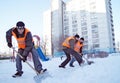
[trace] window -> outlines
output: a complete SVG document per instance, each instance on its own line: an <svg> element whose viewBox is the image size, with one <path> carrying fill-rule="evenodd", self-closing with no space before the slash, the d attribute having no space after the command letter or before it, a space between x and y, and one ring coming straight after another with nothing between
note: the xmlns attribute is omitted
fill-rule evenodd
<svg viewBox="0 0 120 83"><path fill-rule="evenodd" d="M87 27L86 26L82 26L81 29L82 31L87 30Z"/></svg>
<svg viewBox="0 0 120 83"><path fill-rule="evenodd" d="M91 25L91 27L92 29L97 28L98 28L98 25L94 24L95 25Z"/></svg>
<svg viewBox="0 0 120 83"><path fill-rule="evenodd" d="M97 34L92 34L92 38L98 38L100 36Z"/></svg>
<svg viewBox="0 0 120 83"><path fill-rule="evenodd" d="M95 43L98 43L99 41L100 40L95 38L91 40L93 41L91 42Z"/></svg>
<svg viewBox="0 0 120 83"><path fill-rule="evenodd" d="M86 35L87 33L87 31L83 31L82 34L82 35Z"/></svg>
<svg viewBox="0 0 120 83"><path fill-rule="evenodd" d="M76 24L71 26L74 27L72 28L79 26Z"/></svg>
<svg viewBox="0 0 120 83"><path fill-rule="evenodd" d="M85 22L81 22L81 26L84 26L88 24Z"/></svg>
<svg viewBox="0 0 120 83"><path fill-rule="evenodd" d="M99 46L99 44L93 44L93 48L98 48Z"/></svg>

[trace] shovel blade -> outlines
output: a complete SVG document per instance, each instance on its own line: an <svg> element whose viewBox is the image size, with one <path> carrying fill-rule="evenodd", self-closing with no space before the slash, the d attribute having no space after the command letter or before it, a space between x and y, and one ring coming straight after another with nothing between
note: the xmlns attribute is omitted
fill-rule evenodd
<svg viewBox="0 0 120 83"><path fill-rule="evenodd" d="M88 65L90 65L95 62L93 61L88 61Z"/></svg>
<svg viewBox="0 0 120 83"><path fill-rule="evenodd" d="M43 80L49 76L48 72L44 72L44 73L36 75L35 77L34 75L34 79L36 83L41 83L42 81Z"/></svg>

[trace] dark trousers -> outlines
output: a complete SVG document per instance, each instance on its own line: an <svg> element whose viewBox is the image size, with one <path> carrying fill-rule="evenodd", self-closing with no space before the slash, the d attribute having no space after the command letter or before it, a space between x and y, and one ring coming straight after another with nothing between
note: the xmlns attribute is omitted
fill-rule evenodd
<svg viewBox="0 0 120 83"><path fill-rule="evenodd" d="M68 63L69 61L70 63L71 58L70 53L73 57L74 56L78 63L80 65L82 61L82 59L78 53L72 49L70 48L66 48L68 49L63 49L64 53L65 53L67 58L61 63L61 66L65 67Z"/></svg>
<svg viewBox="0 0 120 83"><path fill-rule="evenodd" d="M70 61L69 65L72 65L73 67L73 63L77 60L73 57L75 56L72 56Z"/></svg>
<svg viewBox="0 0 120 83"><path fill-rule="evenodd" d="M35 70L38 71L42 70L42 65L39 59L37 51L36 51L34 47L31 51L34 65ZM18 72L22 72L22 62L21 58L17 55L16 60L16 67ZM22 56L22 54L24 50L20 49L18 51Z"/></svg>

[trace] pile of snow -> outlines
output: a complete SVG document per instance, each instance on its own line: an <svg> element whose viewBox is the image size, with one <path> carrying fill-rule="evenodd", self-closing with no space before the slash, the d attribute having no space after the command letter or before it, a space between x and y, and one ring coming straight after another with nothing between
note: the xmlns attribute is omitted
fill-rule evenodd
<svg viewBox="0 0 120 83"><path fill-rule="evenodd" d="M74 63L74 66L76 67L69 67L69 65L67 65L65 69L61 68L58 67L65 58L65 56L62 61L60 58L54 58L48 61L44 62L42 62L43 66L43 68L47 68L49 73L52 76L47 78L43 80L42 79L42 83L119 83L120 81L120 65L119 60L120 62L120 56L115 54L113 54L106 58L101 58L91 59L96 63L89 65L85 65L79 66L77 62ZM23 63L23 69L24 73L22 77L16 78L12 78L12 76L15 72L16 73L15 63L8 60L0 60L0 83L31 83L35 83L35 82L33 78L36 74L26 63ZM31 62L29 63L33 65L33 63Z"/></svg>

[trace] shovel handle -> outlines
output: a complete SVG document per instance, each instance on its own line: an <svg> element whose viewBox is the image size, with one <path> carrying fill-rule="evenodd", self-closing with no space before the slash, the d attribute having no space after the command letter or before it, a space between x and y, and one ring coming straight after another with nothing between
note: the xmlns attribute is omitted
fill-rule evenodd
<svg viewBox="0 0 120 83"><path fill-rule="evenodd" d="M87 62L90 66L93 62L94 63L93 61L88 61L88 60L84 55L83 57Z"/></svg>

